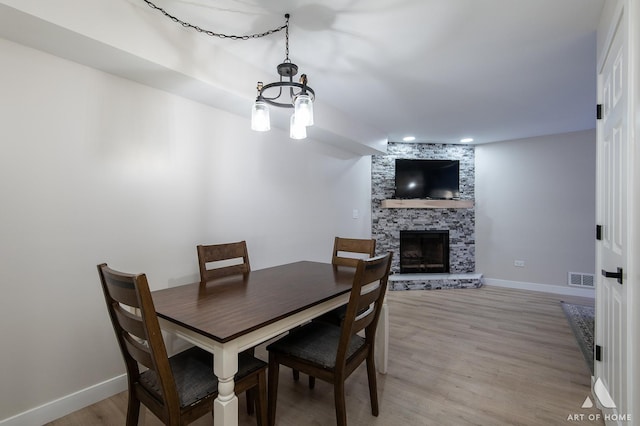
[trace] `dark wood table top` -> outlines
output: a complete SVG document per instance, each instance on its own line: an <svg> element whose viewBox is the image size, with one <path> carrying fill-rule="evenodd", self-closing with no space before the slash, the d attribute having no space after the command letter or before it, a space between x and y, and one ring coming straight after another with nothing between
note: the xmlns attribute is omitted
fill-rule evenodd
<svg viewBox="0 0 640 426"><path fill-rule="evenodd" d="M207 283L206 287L201 287L199 282L155 291L152 295L158 316L204 335L216 341L224 343L262 327L350 291L356 269L348 267L338 267L331 264L303 261L264 269L252 271L245 276L241 275L223 278Z"/></svg>

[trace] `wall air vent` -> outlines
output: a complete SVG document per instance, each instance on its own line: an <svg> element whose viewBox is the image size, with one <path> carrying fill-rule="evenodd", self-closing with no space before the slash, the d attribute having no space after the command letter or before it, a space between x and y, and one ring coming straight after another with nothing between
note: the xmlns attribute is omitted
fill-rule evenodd
<svg viewBox="0 0 640 426"><path fill-rule="evenodd" d="M595 288L595 275L591 274L572 272L568 272L568 284L571 286L587 288Z"/></svg>

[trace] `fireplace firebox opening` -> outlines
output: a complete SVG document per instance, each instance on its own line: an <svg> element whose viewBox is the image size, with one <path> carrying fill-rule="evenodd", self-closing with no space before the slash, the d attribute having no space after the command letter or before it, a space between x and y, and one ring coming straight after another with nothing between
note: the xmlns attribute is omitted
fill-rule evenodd
<svg viewBox="0 0 640 426"><path fill-rule="evenodd" d="M421 231L400 231L400 273L449 273L450 269L449 262L449 230L423 230Z"/></svg>

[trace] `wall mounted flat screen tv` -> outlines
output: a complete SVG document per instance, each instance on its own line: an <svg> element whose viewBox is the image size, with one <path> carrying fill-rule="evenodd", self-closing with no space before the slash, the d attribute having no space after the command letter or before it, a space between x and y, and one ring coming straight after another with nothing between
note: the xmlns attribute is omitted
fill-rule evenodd
<svg viewBox="0 0 640 426"><path fill-rule="evenodd" d="M436 160L414 159L396 159L395 166L395 198L406 199L454 199L459 198L459 160Z"/></svg>

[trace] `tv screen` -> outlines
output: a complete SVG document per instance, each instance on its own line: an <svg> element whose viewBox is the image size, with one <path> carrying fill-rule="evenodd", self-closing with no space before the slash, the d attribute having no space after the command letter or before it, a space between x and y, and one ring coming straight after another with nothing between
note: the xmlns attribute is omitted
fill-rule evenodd
<svg viewBox="0 0 640 426"><path fill-rule="evenodd" d="M434 160L412 159L396 159L395 167L395 197L406 199L450 199L459 198L459 160Z"/></svg>

